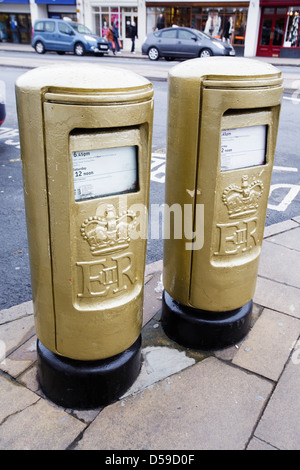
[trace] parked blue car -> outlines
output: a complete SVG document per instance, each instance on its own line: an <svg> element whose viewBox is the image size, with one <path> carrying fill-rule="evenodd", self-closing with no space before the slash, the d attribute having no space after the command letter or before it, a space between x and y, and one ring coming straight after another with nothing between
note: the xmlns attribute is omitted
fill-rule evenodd
<svg viewBox="0 0 300 470"><path fill-rule="evenodd" d="M5 119L6 115L6 111L5 96L5 86L4 82L0 81L0 126L2 125Z"/></svg>
<svg viewBox="0 0 300 470"><path fill-rule="evenodd" d="M95 35L85 26L79 23L71 21L67 21L59 19L39 19L34 24L31 44L38 54L42 54L48 51L55 51L59 54L63 54L66 52L71 52L79 56L82 56L88 53L103 55L109 53L109 44L106 39Z"/></svg>

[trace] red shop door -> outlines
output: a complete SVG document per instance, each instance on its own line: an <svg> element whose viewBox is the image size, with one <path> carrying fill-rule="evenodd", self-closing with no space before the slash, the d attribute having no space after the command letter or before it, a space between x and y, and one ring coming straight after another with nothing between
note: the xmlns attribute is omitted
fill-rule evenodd
<svg viewBox="0 0 300 470"><path fill-rule="evenodd" d="M282 47L284 39L284 35L286 20L286 14L282 13L282 8L280 9L280 13L276 11L276 8L265 8L263 12L261 20L259 38L257 50L257 56L268 56L279 57L281 47Z"/></svg>

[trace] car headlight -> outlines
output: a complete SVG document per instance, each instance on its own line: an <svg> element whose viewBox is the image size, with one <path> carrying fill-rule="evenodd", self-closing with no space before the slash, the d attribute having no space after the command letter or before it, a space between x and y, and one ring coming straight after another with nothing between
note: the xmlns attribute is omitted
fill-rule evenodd
<svg viewBox="0 0 300 470"><path fill-rule="evenodd" d="M87 35L84 35L84 38L88 41L97 42L97 40L91 36Z"/></svg>
<svg viewBox="0 0 300 470"><path fill-rule="evenodd" d="M213 41L213 44L221 50L224 50L225 49L224 45L217 41Z"/></svg>

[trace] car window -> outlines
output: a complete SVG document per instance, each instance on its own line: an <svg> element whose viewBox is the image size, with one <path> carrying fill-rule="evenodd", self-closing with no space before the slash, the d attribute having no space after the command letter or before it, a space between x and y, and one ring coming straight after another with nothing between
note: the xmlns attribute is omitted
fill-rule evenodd
<svg viewBox="0 0 300 470"><path fill-rule="evenodd" d="M86 27L86 26L79 23L72 23L72 27L79 33L84 34L93 34L90 29Z"/></svg>
<svg viewBox="0 0 300 470"><path fill-rule="evenodd" d="M190 40L196 37L195 36L193 33L192 33L188 31L184 30L179 30L178 33L179 33L178 36L179 39L186 39Z"/></svg>
<svg viewBox="0 0 300 470"><path fill-rule="evenodd" d="M34 27L35 31L44 31L44 22L38 22L37 24L36 22L35 29Z"/></svg>
<svg viewBox="0 0 300 470"><path fill-rule="evenodd" d="M72 33L72 29L67 24L63 23L58 23L58 28L60 33L66 34L70 35Z"/></svg>
<svg viewBox="0 0 300 470"><path fill-rule="evenodd" d="M176 38L177 33L176 29L169 29L171 30L163 31L161 34L161 38Z"/></svg>
<svg viewBox="0 0 300 470"><path fill-rule="evenodd" d="M45 22L45 29L43 29L47 32L54 32L55 28L55 23L53 22L47 22L49 21Z"/></svg>

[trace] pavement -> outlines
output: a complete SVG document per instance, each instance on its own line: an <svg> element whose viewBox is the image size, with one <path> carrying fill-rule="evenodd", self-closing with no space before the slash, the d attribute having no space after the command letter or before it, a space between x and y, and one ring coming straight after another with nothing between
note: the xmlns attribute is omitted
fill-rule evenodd
<svg viewBox="0 0 300 470"><path fill-rule="evenodd" d="M168 338L162 330L160 321L163 284L161 261L146 266L145 281L142 355L143 360L140 374L130 390L116 402L105 407L92 410L65 409L50 402L40 390L36 374L36 340L32 301L0 311L0 344L2 351L0 378L0 450L97 450L114 451L114 457L122 450L175 451L197 458L196 450L299 450L300 446L300 247L300 217L266 227L264 237L255 294L251 330L239 344L217 351L196 351L182 347ZM147 453L144 462L150 457Z"/></svg>
<svg viewBox="0 0 300 470"><path fill-rule="evenodd" d="M197 351L182 347L167 337L161 327L161 300L163 288L162 260L146 266L145 277L141 372L132 387L116 402L105 407L89 410L66 409L56 405L47 399L40 389L37 378L36 339L32 301L0 311L0 450L105 450L117 462L118 451L125 450L127 458L140 455L143 462L149 463L151 452L178 451L200 462L198 450L300 450L300 216L265 228L256 287L251 328L247 336L239 344L217 351ZM134 450L150 452L134 454Z"/></svg>

